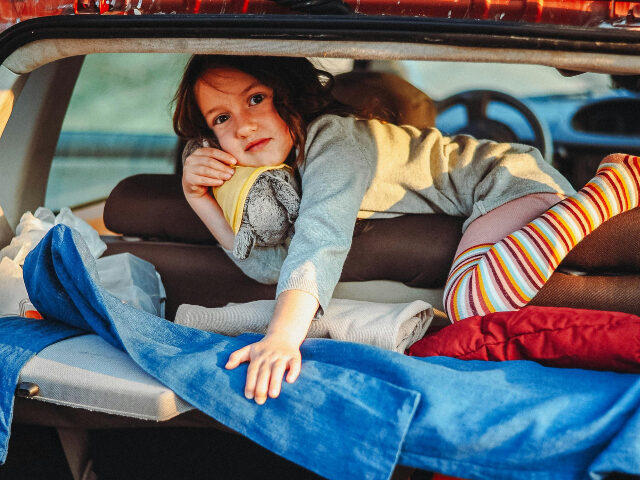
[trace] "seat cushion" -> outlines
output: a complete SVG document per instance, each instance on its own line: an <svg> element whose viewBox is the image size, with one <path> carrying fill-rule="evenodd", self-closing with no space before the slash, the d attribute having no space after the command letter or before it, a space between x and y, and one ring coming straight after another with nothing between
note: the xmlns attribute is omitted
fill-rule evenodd
<svg viewBox="0 0 640 480"><path fill-rule="evenodd" d="M100 412L156 421L163 421L174 417L193 408L172 391L145 372L123 351L116 348L97 335L92 334L74 337L53 344L45 348L27 362L21 371L19 381L35 383L39 388L37 400Z"/></svg>
<svg viewBox="0 0 640 480"><path fill-rule="evenodd" d="M571 251L562 264L566 268L587 272L600 273L609 272L616 273L625 272L629 273L640 272L640 208L636 208L616 216L607 221L590 234L575 248Z"/></svg>

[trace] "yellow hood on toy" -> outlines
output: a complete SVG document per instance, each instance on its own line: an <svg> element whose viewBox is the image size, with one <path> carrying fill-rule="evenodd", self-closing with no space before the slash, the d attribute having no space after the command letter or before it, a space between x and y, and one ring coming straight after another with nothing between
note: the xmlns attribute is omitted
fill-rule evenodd
<svg viewBox="0 0 640 480"><path fill-rule="evenodd" d="M271 170L286 169L293 173L292 168L285 164L282 164L273 166L251 167L238 166L234 167L235 172L232 177L219 187L212 188L213 194L221 208L225 218L236 235L240 228L245 204L249 191L261 173Z"/></svg>

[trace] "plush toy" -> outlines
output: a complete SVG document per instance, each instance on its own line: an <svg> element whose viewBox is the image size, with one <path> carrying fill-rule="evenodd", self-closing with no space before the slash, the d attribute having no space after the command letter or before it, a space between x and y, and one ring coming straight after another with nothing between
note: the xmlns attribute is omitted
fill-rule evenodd
<svg viewBox="0 0 640 480"><path fill-rule="evenodd" d="M227 221L235 233L233 255L240 260L248 257L254 246L274 246L282 244L293 234L295 221L298 215L300 200L300 189L292 168L284 164L275 166L255 167L236 166L234 175L221 186L212 188L213 194L222 209ZM182 154L183 161L198 148L214 146L212 140L201 138L188 140Z"/></svg>

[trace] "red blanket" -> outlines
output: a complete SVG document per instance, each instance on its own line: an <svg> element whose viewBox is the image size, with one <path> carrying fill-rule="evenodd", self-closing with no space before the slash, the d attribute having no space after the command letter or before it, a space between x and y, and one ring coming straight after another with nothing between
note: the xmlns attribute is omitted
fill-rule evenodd
<svg viewBox="0 0 640 480"><path fill-rule="evenodd" d="M626 313L566 308L529 306L515 312L500 312L469 318L449 326L434 334L428 335L410 347L408 354L414 356L448 356L466 360L484 360L499 361L524 359L533 360L548 366L640 373L640 317Z"/></svg>

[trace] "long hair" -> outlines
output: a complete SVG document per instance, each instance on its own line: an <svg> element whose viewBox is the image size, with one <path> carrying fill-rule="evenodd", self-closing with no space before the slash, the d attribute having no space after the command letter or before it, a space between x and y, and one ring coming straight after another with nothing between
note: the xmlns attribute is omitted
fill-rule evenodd
<svg viewBox="0 0 640 480"><path fill-rule="evenodd" d="M344 116L356 113L353 108L339 102L332 96L333 76L329 73L315 68L311 62L304 58L255 56L194 55L188 63L173 101L175 106L173 118L173 128L178 136L185 139L202 137L216 139L212 130L207 124L198 106L195 95L195 84L209 70L219 68L232 68L250 75L274 91L273 101L277 112L290 129L297 155L291 159L294 166L298 166L303 162L307 128L310 122L322 114L330 113Z"/></svg>

